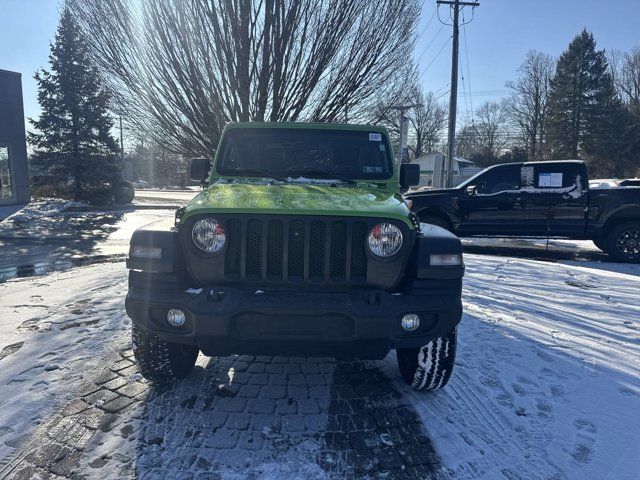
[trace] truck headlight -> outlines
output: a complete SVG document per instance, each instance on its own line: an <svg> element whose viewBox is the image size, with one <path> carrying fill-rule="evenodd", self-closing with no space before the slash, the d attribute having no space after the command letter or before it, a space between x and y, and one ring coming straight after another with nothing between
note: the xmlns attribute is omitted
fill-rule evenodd
<svg viewBox="0 0 640 480"><path fill-rule="evenodd" d="M393 224L387 223L381 223L374 226L371 230L368 237L368 245L371 252L377 256L384 257L389 257L398 252L402 244L403 238L401 230Z"/></svg>
<svg viewBox="0 0 640 480"><path fill-rule="evenodd" d="M462 254L432 254L429 261L431 266L462 266Z"/></svg>
<svg viewBox="0 0 640 480"><path fill-rule="evenodd" d="M211 218L205 218L195 222L192 232L192 238L194 243L199 249L209 253L215 253L220 251L223 247L226 241L226 236L222 224L215 219Z"/></svg>

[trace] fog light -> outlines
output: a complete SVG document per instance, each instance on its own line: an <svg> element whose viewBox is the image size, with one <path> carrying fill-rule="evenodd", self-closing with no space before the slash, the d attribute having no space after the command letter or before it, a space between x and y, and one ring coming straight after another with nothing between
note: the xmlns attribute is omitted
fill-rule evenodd
<svg viewBox="0 0 640 480"><path fill-rule="evenodd" d="M416 314L407 314L402 317L401 324L403 329L407 331L414 331L419 327L420 323L420 317Z"/></svg>
<svg viewBox="0 0 640 480"><path fill-rule="evenodd" d="M186 317L184 312L179 309L170 309L167 313L166 317L169 324L174 327L180 327L184 325L186 321Z"/></svg>

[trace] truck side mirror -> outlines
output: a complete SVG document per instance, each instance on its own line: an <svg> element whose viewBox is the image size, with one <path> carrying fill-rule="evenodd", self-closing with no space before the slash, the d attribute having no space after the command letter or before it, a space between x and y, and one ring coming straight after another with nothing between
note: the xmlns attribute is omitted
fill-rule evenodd
<svg viewBox="0 0 640 480"><path fill-rule="evenodd" d="M399 183L402 188L407 188L418 185L420 181L420 165L416 164L400 164L400 176Z"/></svg>
<svg viewBox="0 0 640 480"><path fill-rule="evenodd" d="M478 195L477 194L477 187L474 185L469 185L468 187L467 185L466 191L467 195L472 196Z"/></svg>
<svg viewBox="0 0 640 480"><path fill-rule="evenodd" d="M205 158L192 158L190 161L190 176L191 180L198 181L205 181L209 173L211 166L209 159Z"/></svg>

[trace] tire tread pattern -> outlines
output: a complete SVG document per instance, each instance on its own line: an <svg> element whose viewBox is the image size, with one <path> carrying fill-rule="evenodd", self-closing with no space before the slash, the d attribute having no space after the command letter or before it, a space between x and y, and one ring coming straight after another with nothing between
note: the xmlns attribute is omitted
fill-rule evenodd
<svg viewBox="0 0 640 480"><path fill-rule="evenodd" d="M442 388L448 383L455 363L456 343L456 330L443 337L437 337L419 349L409 349L397 352L399 368L405 381L416 390L437 390Z"/></svg>
<svg viewBox="0 0 640 480"><path fill-rule="evenodd" d="M187 375L194 365L197 357L197 349L190 355L180 355L180 345L172 344L161 339L157 335L146 331L138 327L134 324L132 328L132 341L134 356L141 374L143 377L152 382L162 384L170 383Z"/></svg>

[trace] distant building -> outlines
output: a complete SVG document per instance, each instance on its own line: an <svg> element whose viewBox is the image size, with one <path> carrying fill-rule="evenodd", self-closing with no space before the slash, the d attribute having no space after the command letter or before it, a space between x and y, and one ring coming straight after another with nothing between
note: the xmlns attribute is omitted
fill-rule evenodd
<svg viewBox="0 0 640 480"><path fill-rule="evenodd" d="M416 163L420 165L420 182L419 187L424 187L443 188L444 184L444 172L446 161L446 156L439 153L429 153L413 160L412 163ZM458 157L454 157L453 161L452 170L453 185L456 185L476 174L482 169L475 166L472 161Z"/></svg>
<svg viewBox="0 0 640 480"><path fill-rule="evenodd" d="M30 202L29 181L27 159L21 75L15 72L0 70L0 206L24 204Z"/></svg>

